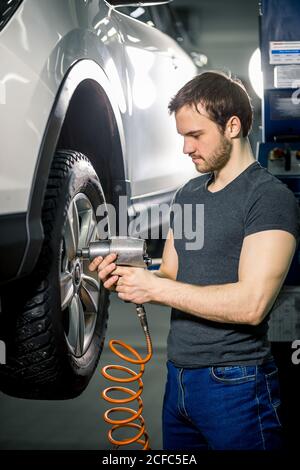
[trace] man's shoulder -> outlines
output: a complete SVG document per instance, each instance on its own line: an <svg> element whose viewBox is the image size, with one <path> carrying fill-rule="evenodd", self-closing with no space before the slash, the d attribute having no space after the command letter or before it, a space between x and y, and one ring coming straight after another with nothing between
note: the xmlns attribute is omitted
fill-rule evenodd
<svg viewBox="0 0 300 470"><path fill-rule="evenodd" d="M297 241L300 235L300 213L298 201L293 192L281 181L265 169L261 167L256 169L256 176L252 182L250 196L247 201L245 215L245 235L249 235L260 231L277 229L287 231L294 235Z"/></svg>
<svg viewBox="0 0 300 470"><path fill-rule="evenodd" d="M258 164L254 169L248 176L249 188L249 200L257 199L263 197L274 197L274 203L278 197L294 197L294 195L287 185L280 180L272 174L265 168Z"/></svg>
<svg viewBox="0 0 300 470"><path fill-rule="evenodd" d="M272 218L272 222L267 222L270 224L277 224L284 219L287 218L294 221L298 228L293 233L299 232L300 226L300 211L298 201L293 192L289 189L287 185L273 175L265 168L259 166L256 171L256 176L251 185L251 189L245 205L246 217L254 220L260 217L265 220Z"/></svg>

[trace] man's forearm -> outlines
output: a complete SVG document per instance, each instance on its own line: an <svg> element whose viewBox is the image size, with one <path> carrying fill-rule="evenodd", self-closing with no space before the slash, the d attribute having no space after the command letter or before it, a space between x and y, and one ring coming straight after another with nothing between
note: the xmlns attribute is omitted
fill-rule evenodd
<svg viewBox="0 0 300 470"><path fill-rule="evenodd" d="M220 285L202 286L193 285L162 278L158 284L153 297L153 303L166 305L205 319L217 322L255 324L257 316L256 308L253 299L254 297L253 292L249 292L248 286L241 282Z"/></svg>
<svg viewBox="0 0 300 470"><path fill-rule="evenodd" d="M159 269L157 270L153 270L152 272L156 277L170 279L164 272Z"/></svg>

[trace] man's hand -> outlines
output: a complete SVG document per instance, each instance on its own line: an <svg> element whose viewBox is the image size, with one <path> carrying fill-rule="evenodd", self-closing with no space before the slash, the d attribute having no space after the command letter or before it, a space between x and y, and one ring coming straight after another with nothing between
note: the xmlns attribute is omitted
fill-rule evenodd
<svg viewBox="0 0 300 470"><path fill-rule="evenodd" d="M117 266L115 262L117 255L116 253L111 253L104 258L100 257L95 258L89 265L89 269L92 271L98 270L99 279L103 282L104 287L112 291L118 292L118 297L122 300L140 304L154 300L157 286L160 281L159 278L145 268L137 268L133 267Z"/></svg>
<svg viewBox="0 0 300 470"><path fill-rule="evenodd" d="M92 271L98 270L98 276L103 283L105 288L111 291L115 291L115 285L119 278L119 275L111 275L112 271L114 271L116 267L115 261L117 257L117 253L111 253L104 258L100 256L93 259L89 266L89 270Z"/></svg>
<svg viewBox="0 0 300 470"><path fill-rule="evenodd" d="M138 304L142 304L148 302L155 301L156 297L156 293L159 289L162 279L159 278L145 268L138 268L132 267L118 266L112 273L120 276L116 286L116 290L118 293L118 297L123 300Z"/></svg>

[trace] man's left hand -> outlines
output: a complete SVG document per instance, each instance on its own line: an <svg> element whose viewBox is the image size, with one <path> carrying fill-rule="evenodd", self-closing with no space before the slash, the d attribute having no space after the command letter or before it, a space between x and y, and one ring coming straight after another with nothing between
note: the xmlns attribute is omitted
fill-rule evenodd
<svg viewBox="0 0 300 470"><path fill-rule="evenodd" d="M145 268L137 268L133 267L117 266L115 270L111 274L120 276L115 289L118 294L118 297L123 300L138 304L142 304L154 300L155 293L157 286L157 282L159 282L159 278Z"/></svg>

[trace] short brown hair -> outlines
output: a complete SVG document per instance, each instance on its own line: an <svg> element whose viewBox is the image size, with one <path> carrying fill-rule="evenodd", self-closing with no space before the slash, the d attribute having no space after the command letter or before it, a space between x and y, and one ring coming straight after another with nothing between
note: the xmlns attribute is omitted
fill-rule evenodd
<svg viewBox="0 0 300 470"><path fill-rule="evenodd" d="M224 132L228 119L234 115L240 118L242 129L243 137L246 137L250 132L253 120L253 111L250 98L243 84L239 79L235 78L234 79L219 71L211 71L202 73L191 80L183 86L171 100L168 107L170 114L175 113L181 108L186 105L194 106L198 113L197 105L200 104L204 107L209 116L220 128Z"/></svg>

